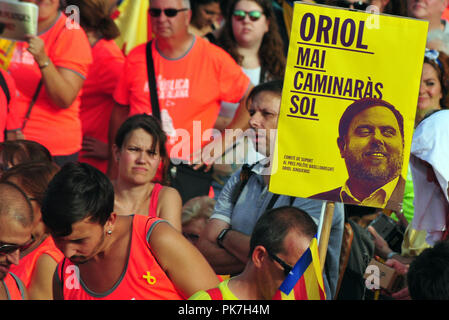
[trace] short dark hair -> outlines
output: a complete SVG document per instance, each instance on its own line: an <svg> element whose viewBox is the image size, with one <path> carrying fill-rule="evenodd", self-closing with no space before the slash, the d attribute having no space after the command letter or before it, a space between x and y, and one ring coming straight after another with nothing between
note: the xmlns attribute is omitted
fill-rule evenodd
<svg viewBox="0 0 449 320"><path fill-rule="evenodd" d="M383 100L375 98L364 98L355 101L347 107L340 119L339 126L339 139L345 137L348 132L350 124L354 117L363 111L372 107L379 106L385 107L389 109L394 115L397 121L401 134L403 141L404 137L403 118L401 114L394 106L387 102Z"/></svg>
<svg viewBox="0 0 449 320"><path fill-rule="evenodd" d="M414 300L449 300L449 241L442 241L435 244L433 248L427 248L411 262L407 276L407 280L410 297Z"/></svg>
<svg viewBox="0 0 449 320"><path fill-rule="evenodd" d="M98 223L104 226L114 209L114 190L111 182L103 173L89 164L77 162L70 162L63 166L50 182L44 197L42 208L41 207L43 221L50 230L51 234L58 237L63 237L72 234L72 225L87 218L92 222Z"/></svg>
<svg viewBox="0 0 449 320"><path fill-rule="evenodd" d="M169 164L169 159L166 147L167 136L166 135L162 128L160 121L154 117L150 115L144 114L137 114L132 116L125 120L118 130L115 139L115 144L118 148L122 148L123 145L131 132L138 129L142 129L146 131L153 139L153 143L151 147L152 151L156 151L156 146L160 147L159 148L159 153L161 157L163 165L163 172L162 183L168 183L167 169Z"/></svg>
<svg viewBox="0 0 449 320"><path fill-rule="evenodd" d="M250 105L255 96L262 92L270 92L277 95L281 96L282 95L283 85L283 81L281 80L274 80L270 81L259 84L252 88L252 89L248 95L248 96L246 104L247 109Z"/></svg>
<svg viewBox="0 0 449 320"><path fill-rule="evenodd" d="M258 220L253 230L250 241L250 256L251 256L256 246L261 245L267 249L271 253L276 254L282 252L284 239L290 230L295 229L302 235L310 239L311 240L317 234L317 225L307 212L299 208L295 207L283 206L284 207L275 208L265 212Z"/></svg>

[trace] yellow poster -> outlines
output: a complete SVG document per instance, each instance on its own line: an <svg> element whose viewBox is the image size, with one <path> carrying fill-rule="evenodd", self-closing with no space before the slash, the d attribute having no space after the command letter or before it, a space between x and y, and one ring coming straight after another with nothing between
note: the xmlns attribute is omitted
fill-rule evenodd
<svg viewBox="0 0 449 320"><path fill-rule="evenodd" d="M401 209L408 164L424 56L428 22L404 17L374 14L306 3L295 3L288 55L273 163L273 169L269 187L270 192L293 196L326 200L389 209L396 211Z"/></svg>

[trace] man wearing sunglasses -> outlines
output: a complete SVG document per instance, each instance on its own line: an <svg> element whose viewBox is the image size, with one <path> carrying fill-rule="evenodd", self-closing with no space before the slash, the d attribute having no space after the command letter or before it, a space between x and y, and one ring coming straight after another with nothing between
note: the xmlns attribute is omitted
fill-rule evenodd
<svg viewBox="0 0 449 320"><path fill-rule="evenodd" d="M264 213L257 222L250 239L250 258L242 273L220 283L216 288L198 292L189 299L193 300L270 300L283 282L296 263L309 246L311 240L317 232L317 225L307 213L299 208L286 206L273 209Z"/></svg>
<svg viewBox="0 0 449 320"><path fill-rule="evenodd" d="M193 154L198 155L208 142L219 112L221 101L242 102L251 88L250 80L228 53L204 39L193 35L188 31L191 15L189 0L151 0L149 9L152 29L155 36L151 43L151 48L157 85L157 95L163 128L167 136L167 151L174 158L184 160L192 160ZM114 98L117 103L113 109L110 122L109 137L111 141L122 122L129 116L140 113L152 114L152 109L147 71L146 44L137 47L128 55L123 74L115 90ZM247 129L249 116L245 108L241 107L227 129ZM108 174L112 178L116 171L113 159L110 160ZM193 163L203 164L203 159L194 159ZM200 123L200 130L196 129Z"/></svg>
<svg viewBox="0 0 449 320"><path fill-rule="evenodd" d="M0 185L0 300L21 300L27 298L27 294L24 286L21 280L15 275L9 271L11 264L18 265L19 261L20 252L26 250L33 242L31 234L33 218L33 213L31 204L22 190L14 184L3 182Z"/></svg>

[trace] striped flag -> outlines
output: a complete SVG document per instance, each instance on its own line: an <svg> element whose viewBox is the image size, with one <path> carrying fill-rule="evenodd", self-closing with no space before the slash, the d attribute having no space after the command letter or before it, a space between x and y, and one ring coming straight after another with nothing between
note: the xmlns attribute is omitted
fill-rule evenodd
<svg viewBox="0 0 449 320"><path fill-rule="evenodd" d="M317 238L315 236L312 240L308 248L295 265L292 270L281 285L279 289L274 296L272 300L325 300L326 297L321 269L319 261Z"/></svg>
<svg viewBox="0 0 449 320"><path fill-rule="evenodd" d="M285 25L288 36L290 37L292 25L293 15L293 1L287 0L283 0L282 3L283 12L284 20Z"/></svg>
<svg viewBox="0 0 449 320"><path fill-rule="evenodd" d="M122 50L125 55L126 55L136 46L147 42L151 36L148 18L149 0L122 0L118 6L116 14L114 13L115 18L114 20L120 30L121 34L115 41Z"/></svg>

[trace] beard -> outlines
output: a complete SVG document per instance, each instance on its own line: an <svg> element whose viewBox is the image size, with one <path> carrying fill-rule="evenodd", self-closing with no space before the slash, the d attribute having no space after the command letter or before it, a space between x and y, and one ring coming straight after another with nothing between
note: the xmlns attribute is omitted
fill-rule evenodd
<svg viewBox="0 0 449 320"><path fill-rule="evenodd" d="M92 254L88 255L89 256L79 255L72 256L68 259L74 264L77 265L81 265L86 263L91 260L91 259L97 255L105 240L105 235L103 232L102 235L98 243L94 248L92 251Z"/></svg>
<svg viewBox="0 0 449 320"><path fill-rule="evenodd" d="M402 168L403 157L401 152L395 153L389 153L386 160L382 163L376 164L371 163L363 159L363 153L354 153L346 154L345 160L350 178L355 178L359 180L363 180L369 183L384 185L398 176L399 176ZM372 151L378 151L377 149Z"/></svg>

